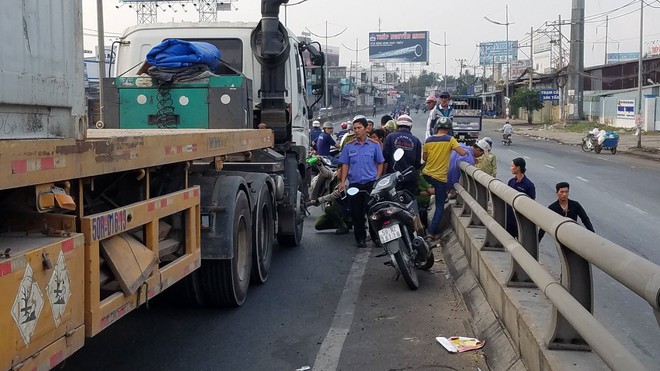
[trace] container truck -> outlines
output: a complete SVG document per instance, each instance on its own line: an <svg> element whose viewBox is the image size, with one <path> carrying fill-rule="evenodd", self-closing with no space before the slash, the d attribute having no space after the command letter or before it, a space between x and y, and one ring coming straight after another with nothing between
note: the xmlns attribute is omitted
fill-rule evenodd
<svg viewBox="0 0 660 371"><path fill-rule="evenodd" d="M184 298L198 304L239 306L244 302L250 283L263 283L268 278L273 241L294 246L301 243L307 170L302 166L306 147L303 120L310 115L308 88L322 93L323 76L312 70L314 84L306 85L302 51L310 52L317 65L322 65L323 55L309 45L281 42L292 39L277 18L281 1L262 0L262 21L254 26L246 40L244 23L225 27L244 51L238 67L190 84L174 84L167 90L181 104L187 99L192 111L182 106L172 107L180 122L196 122L192 127L161 128L149 126L149 119L159 113L149 111L152 94L150 77L126 74L111 81L103 122L87 123L83 83L82 0L53 0L47 8L35 0L8 0L0 17L0 28L8 44L23 46L0 56L0 261L0 326L3 330L0 369L51 369L84 345L85 341L173 285ZM267 122L269 130L253 129L261 122ZM127 37L122 42L137 45Z"/></svg>

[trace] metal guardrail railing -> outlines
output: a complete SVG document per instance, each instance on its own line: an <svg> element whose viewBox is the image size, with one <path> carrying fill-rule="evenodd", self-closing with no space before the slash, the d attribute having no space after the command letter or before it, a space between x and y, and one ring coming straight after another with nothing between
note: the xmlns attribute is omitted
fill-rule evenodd
<svg viewBox="0 0 660 371"><path fill-rule="evenodd" d="M647 301L652 308L660 326L660 267L620 246L580 226L569 218L563 217L473 166L463 162L460 163L461 183L455 186L458 193L456 207L462 207L462 215L470 217L469 226L486 226L486 235L480 250L510 252L512 259L507 286L539 287L553 305L551 332L547 339L547 348L557 350L594 350L610 368L617 370L629 370L646 369L629 351L594 318L592 264ZM542 229L556 241L561 267L561 278L559 283L538 262L539 253L538 228ZM519 235L517 239L510 235L505 228L507 207L512 207L517 221ZM492 203L492 214L487 211L489 199Z"/></svg>

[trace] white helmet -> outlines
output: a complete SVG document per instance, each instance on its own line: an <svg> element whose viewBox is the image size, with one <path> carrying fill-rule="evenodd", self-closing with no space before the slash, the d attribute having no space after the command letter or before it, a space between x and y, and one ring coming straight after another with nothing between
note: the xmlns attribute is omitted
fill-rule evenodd
<svg viewBox="0 0 660 371"><path fill-rule="evenodd" d="M396 122L397 124L397 126L403 126L412 127L413 123L413 122L410 116L404 114L399 116Z"/></svg>
<svg viewBox="0 0 660 371"><path fill-rule="evenodd" d="M320 121L316 120L314 120L312 124L313 127L320 127L321 125Z"/></svg>

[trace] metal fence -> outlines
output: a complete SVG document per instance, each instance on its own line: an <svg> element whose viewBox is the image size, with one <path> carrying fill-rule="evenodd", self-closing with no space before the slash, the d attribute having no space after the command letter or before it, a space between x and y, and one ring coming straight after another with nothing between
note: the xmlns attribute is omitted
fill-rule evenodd
<svg viewBox="0 0 660 371"><path fill-rule="evenodd" d="M660 326L660 267L620 246L585 229L572 220L559 215L502 182L462 161L461 165L461 183L455 186L458 193L456 206L462 208L462 215L469 216L469 226L486 226L486 236L480 250L508 252L512 258L511 270L508 275L507 286L518 287L538 287L553 305L551 332L546 345L551 350L594 350L608 366L615 370L644 370L644 366L631 354L594 318L592 264L642 298L651 306ZM561 278L559 283L539 263L538 227L556 240L561 269ZM511 236L505 229L506 210L509 206L513 208L518 227L518 239ZM492 212L488 211L488 201L492 201Z"/></svg>

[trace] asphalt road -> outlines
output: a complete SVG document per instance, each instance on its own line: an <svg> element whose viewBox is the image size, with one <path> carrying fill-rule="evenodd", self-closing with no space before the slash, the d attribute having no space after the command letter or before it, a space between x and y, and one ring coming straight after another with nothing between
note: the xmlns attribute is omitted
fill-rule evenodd
<svg viewBox="0 0 660 371"><path fill-rule="evenodd" d="M383 265L377 249L356 249L352 235L335 236L332 232L314 232L313 223L317 210L306 220L303 246L291 249L276 248L270 278L265 285L251 287L247 301L238 309L195 308L180 304L172 293L151 301L150 309L140 308L88 341L86 346L66 362L64 370L183 370L295 370L308 365L314 369L363 370L415 369L420 370L452 369L465 370L487 369L481 351L450 355L435 342L435 336L471 335L470 317L452 284L439 253L432 272L420 274L421 286L417 292L408 291L402 279L395 281L393 269ZM591 217L597 233L656 263L660 263L660 252L657 248L660 200L656 197L660 183L657 163L620 155L583 153L579 148L514 136L511 148L495 144L500 179L509 179L509 162L515 157L527 158L529 178L536 183L538 201L546 206L555 200L554 183L565 180L571 182L571 197L581 202ZM594 267L596 317L651 369L656 369L660 355L660 331L648 305ZM558 278L559 272L557 253L550 237L546 236L541 246L541 262ZM415 134L422 138L425 114L413 115ZM484 134L496 140L501 136L491 129L502 126L500 122L486 122Z"/></svg>
<svg viewBox="0 0 660 371"><path fill-rule="evenodd" d="M306 221L302 246L295 248L276 248L269 280L263 285L251 287L246 301L240 309L195 308L181 304L171 290L150 301L150 309L141 307L93 338L87 340L85 347L65 362L64 370L293 370L308 366L316 370L445 370L487 370L482 351L450 354L435 341L436 336L473 336L470 315L452 283L441 255L437 254L435 266L428 272L419 272L421 288L410 292L402 278L395 281L394 269L383 264L385 258L376 257L381 251L375 248L357 249L352 234L336 236L331 232L314 231L314 219L321 212L317 207Z"/></svg>

